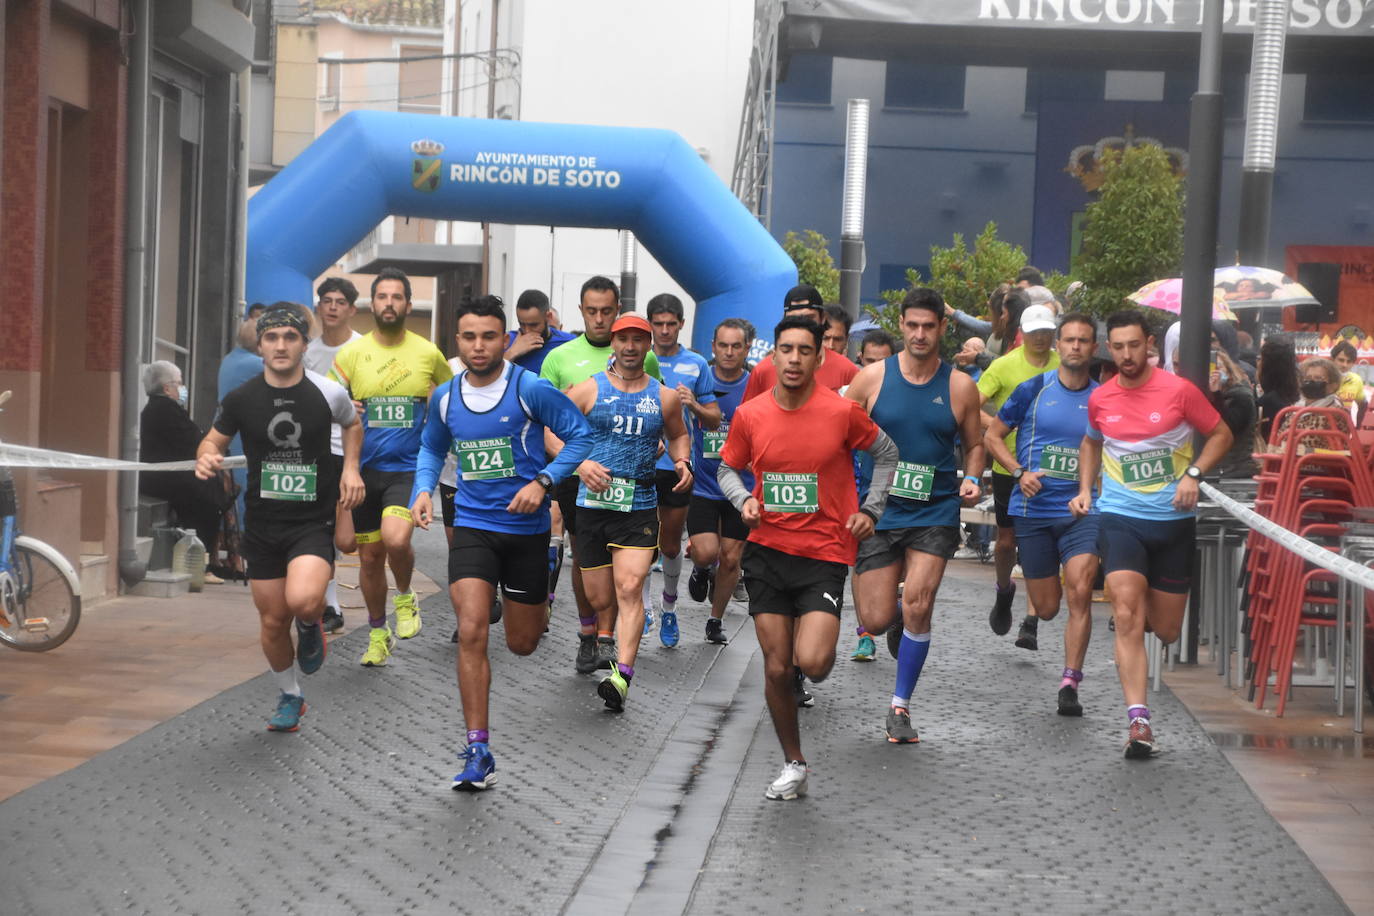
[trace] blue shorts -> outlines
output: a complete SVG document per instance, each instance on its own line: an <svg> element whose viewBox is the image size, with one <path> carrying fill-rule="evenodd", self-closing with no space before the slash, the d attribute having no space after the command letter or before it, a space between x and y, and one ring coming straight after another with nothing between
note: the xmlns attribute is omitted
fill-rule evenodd
<svg viewBox="0 0 1374 916"><path fill-rule="evenodd" d="M1074 556L1097 553L1101 515L1093 514L1078 518L1068 516L1041 518L1012 516L1020 563L1026 580L1057 577L1061 566Z"/></svg>
<svg viewBox="0 0 1374 916"><path fill-rule="evenodd" d="M1102 512L1100 536L1104 572L1131 571L1145 576L1149 589L1176 594L1187 594L1191 588L1195 546L1195 518L1164 520L1143 519Z"/></svg>

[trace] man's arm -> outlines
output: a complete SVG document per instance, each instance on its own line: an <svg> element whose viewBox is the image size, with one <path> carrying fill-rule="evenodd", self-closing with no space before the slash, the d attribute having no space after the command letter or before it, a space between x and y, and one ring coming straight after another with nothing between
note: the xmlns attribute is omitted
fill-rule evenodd
<svg viewBox="0 0 1374 916"><path fill-rule="evenodd" d="M445 384L431 396L426 422L422 428L420 446L417 454L415 474L409 504L413 518L421 528L427 529L433 514L432 494L452 443L452 434L444 417L443 403L445 395L451 394L453 388Z"/></svg>
<svg viewBox="0 0 1374 916"><path fill-rule="evenodd" d="M360 457L363 440L363 426L354 415L350 424L342 427L341 432L343 451L343 467L339 484L340 502L343 509L350 510L361 504L365 494L365 488L360 475Z"/></svg>
<svg viewBox="0 0 1374 916"><path fill-rule="evenodd" d="M536 417L546 428L546 445L551 430L559 448L554 457L542 470L557 483L571 474L590 453L593 446L592 430L581 410L568 396L558 391L545 380L541 380L530 388Z"/></svg>
<svg viewBox="0 0 1374 916"><path fill-rule="evenodd" d="M1093 501L1092 493L1099 476L1101 463L1102 440L1094 438L1089 431L1080 443L1079 458L1079 493L1068 504L1073 515L1080 517L1089 514Z"/></svg>
<svg viewBox="0 0 1374 916"><path fill-rule="evenodd" d="M871 402L881 387L885 372L885 361L880 361L863 368L847 387L844 396L858 403L867 412L871 412L872 406Z"/></svg>
<svg viewBox="0 0 1374 916"><path fill-rule="evenodd" d="M1227 423L1219 418L1213 429L1208 434L1202 450L1193 463L1204 475L1223 458L1234 442L1234 437ZM1180 511L1192 511L1196 506L1199 490L1198 481L1186 475L1177 482L1175 496L1172 503L1174 508Z"/></svg>
<svg viewBox="0 0 1374 916"><path fill-rule="evenodd" d="M682 415L681 401L676 391L663 387L661 391L664 419L664 438L669 458L673 461L679 479L673 490L679 492L690 487L692 478L690 463L691 449L691 438Z"/></svg>
<svg viewBox="0 0 1374 916"><path fill-rule="evenodd" d="M894 441L880 429L877 436L866 450L873 459L873 469L871 482L866 499L860 509L875 524L882 516L899 457L899 450Z"/></svg>
<svg viewBox="0 0 1374 916"><path fill-rule="evenodd" d="M964 478L960 485L960 495L965 504L972 504L981 494L981 482L986 463L986 453L981 435L984 419L988 416L980 410L980 388L965 375L956 372L951 374L951 399L957 405L961 439L965 444L964 467Z"/></svg>
<svg viewBox="0 0 1374 916"><path fill-rule="evenodd" d="M198 478L208 480L218 472L222 464L225 452L232 440L232 436L226 435L213 427L204 437L197 448L195 473Z"/></svg>

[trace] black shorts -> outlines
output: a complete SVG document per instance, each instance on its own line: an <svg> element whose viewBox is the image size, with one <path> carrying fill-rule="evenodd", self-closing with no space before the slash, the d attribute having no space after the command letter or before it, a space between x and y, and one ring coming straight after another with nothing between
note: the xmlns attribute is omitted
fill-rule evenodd
<svg viewBox="0 0 1374 916"><path fill-rule="evenodd" d="M279 524L255 525L245 530L241 539L240 552L245 559L248 579L266 580L284 578L290 561L302 555L318 556L332 564L335 558L334 535L335 521L331 518L326 521L312 521L286 525Z"/></svg>
<svg viewBox="0 0 1374 916"><path fill-rule="evenodd" d="M813 611L824 611L840 617L848 568L844 564L797 556L750 542L744 546L741 564L742 576L749 598L749 612L751 616L766 613L776 613L796 618Z"/></svg>
<svg viewBox="0 0 1374 916"><path fill-rule="evenodd" d="M856 575L904 561L906 550L913 550L933 555L948 561L953 555L959 546L959 527L952 526L925 526L874 531L870 537L860 543L855 568Z"/></svg>
<svg viewBox="0 0 1374 916"><path fill-rule="evenodd" d="M1185 594L1190 592L1195 549L1195 519L1153 520L1135 518L1103 512L1101 516L1098 547L1104 573L1109 574L1116 571L1133 571L1143 575L1151 589L1174 594Z"/></svg>
<svg viewBox="0 0 1374 916"><path fill-rule="evenodd" d="M361 473L366 493L361 504L351 511L358 543L379 542L382 517L393 515L410 520L409 501L414 479L414 471L387 471L365 468Z"/></svg>
<svg viewBox="0 0 1374 916"><path fill-rule="evenodd" d="M727 499L710 499L693 495L690 502L686 520L686 530L689 537L698 534L717 534L721 537L743 541L748 539L749 529L742 520L740 513Z"/></svg>
<svg viewBox="0 0 1374 916"><path fill-rule="evenodd" d="M655 482L657 493L658 507L671 509L688 507L692 496L692 487L688 487L684 492L674 492L673 488L677 485L679 477L676 471L656 469L655 476Z"/></svg>
<svg viewBox="0 0 1374 916"><path fill-rule="evenodd" d="M534 605L542 604L547 599L549 575L548 560L549 533L519 534L490 531L462 526L454 527L448 562L449 584L465 578L475 578L500 586L504 596L513 601Z"/></svg>
<svg viewBox="0 0 1374 916"><path fill-rule="evenodd" d="M577 475L569 475L555 486L553 493L554 499L558 504L563 521L563 527L566 534L576 536L576 517L579 510L576 501L580 480Z"/></svg>
<svg viewBox="0 0 1374 916"><path fill-rule="evenodd" d="M612 510L577 507L578 527L575 544L578 565L583 570L603 568L612 565L612 549L632 549L655 550L658 544L659 527L656 507L622 512Z"/></svg>
<svg viewBox="0 0 1374 916"><path fill-rule="evenodd" d="M1009 513L1009 503L1014 487L1018 485L1010 474L991 473L996 522L998 528L1013 528L1014 524Z"/></svg>
<svg viewBox="0 0 1374 916"><path fill-rule="evenodd" d="M449 528L453 528L455 520L455 508L454 503L456 488L440 483L438 487L443 524Z"/></svg>

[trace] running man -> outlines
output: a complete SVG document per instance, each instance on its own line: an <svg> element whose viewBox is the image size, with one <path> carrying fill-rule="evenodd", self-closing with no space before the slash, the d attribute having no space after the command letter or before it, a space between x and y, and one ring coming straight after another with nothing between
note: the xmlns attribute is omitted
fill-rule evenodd
<svg viewBox="0 0 1374 916"><path fill-rule="evenodd" d="M682 493L692 488L691 445L677 392L646 373L645 360L651 349L652 328L643 317L630 313L620 316L611 327L613 359L609 368L572 387L568 397L587 417L593 431L592 454L578 466L581 483L577 495L576 557L587 599L593 608L616 607L617 655L608 675L598 684L598 694L610 710L622 712L644 628L642 591L659 539L654 471L660 439L664 440L678 479L675 490Z"/></svg>
<svg viewBox="0 0 1374 916"><path fill-rule="evenodd" d="M813 286L802 284L789 290L784 298L783 314L784 318L795 315L811 318L824 333L829 320L822 296ZM821 361L815 372L815 379L818 385L837 391L849 384L858 373L858 367L849 359L829 348L824 348L821 357ZM750 373L743 400L747 401L761 394L772 391L777 383L777 370L771 360L762 359Z"/></svg>
<svg viewBox="0 0 1374 916"><path fill-rule="evenodd" d="M359 469L363 429L345 390L337 384L302 367L309 326L303 306L271 307L256 321L264 372L225 395L211 429L198 447L196 475L205 481L217 474L233 436L241 435L248 465L243 548L253 599L260 616L260 642L280 695L267 729L275 731L296 731L306 707L296 672L309 675L320 669L327 652L321 622L335 554L333 527L337 502L346 510L360 502L364 491ZM340 466L330 454L331 425L342 427L343 458ZM293 649L290 629L294 620L298 645Z"/></svg>
<svg viewBox="0 0 1374 916"><path fill-rule="evenodd" d="M865 368L846 392L894 442L899 456L889 479L876 468L869 493L879 480L891 479L886 505L873 535L859 546L856 567L856 610L867 633L887 633L888 649L897 661L895 685L886 719L887 741L900 744L917 743L920 737L910 721L910 701L929 652L934 601L947 563L959 544L960 506L977 500L984 461L978 392L973 381L941 360L939 344L946 327L945 302L936 290L918 287L908 291L901 306L903 349L898 355ZM965 443L964 477L960 482L955 458L957 442ZM903 594L898 605L898 584Z"/></svg>
<svg viewBox="0 0 1374 916"><path fill-rule="evenodd" d="M579 308L585 327L583 335L560 346L544 360L539 375L565 394L574 386L605 370L612 359L611 329L619 314L619 290L607 277L595 276L585 281L580 290ZM615 602L596 611L586 599L580 566L574 561L571 576L580 628L579 646L575 662L576 671L583 674L615 665L617 654L613 634L615 627ZM576 513L579 479L574 475L557 484L555 497L563 523L564 537L568 550L576 557ZM659 375L658 361L650 351L644 357L644 371L656 379Z"/></svg>
<svg viewBox="0 0 1374 916"><path fill-rule="evenodd" d="M718 474L718 485L751 530L741 558L751 614L765 661L765 694L785 762L779 777L766 789L765 798L788 801L808 794L808 771L800 740L794 671L798 668L815 682L827 677L834 664L845 580L859 542L870 536L882 512L897 457L897 448L860 407L815 381L822 356L822 328L808 316L785 317L774 329L775 348L771 358L778 381L771 392L742 404L733 415ZM862 508L858 503L852 451L870 450L875 461L875 481ZM751 491L739 472L751 467L756 477Z"/></svg>
<svg viewBox="0 0 1374 916"><path fill-rule="evenodd" d="M455 513L449 557L449 592L459 624L457 676L467 734L463 770L453 778L454 790L482 791L495 782L495 763L489 748L488 706L491 678L488 654L489 614L498 584L504 596L504 630L510 651L524 657L534 652L547 622L547 547L549 535L549 493L591 450L590 428L580 411L560 392L528 370L502 359L506 318L502 302L494 295L461 302L457 311L457 349L463 369L454 380L438 386L431 398L430 421L424 426L410 510L417 524L427 530L434 515L431 493L450 452L457 459ZM553 462L545 462L544 428L552 428L565 445Z"/></svg>
<svg viewBox="0 0 1374 916"><path fill-rule="evenodd" d="M1054 314L1046 306L1029 306L1022 312L1020 322L1022 345L993 360L976 381L983 405L982 425L985 430L1018 385L1031 378L1058 367L1060 359L1053 349L1055 324ZM1015 531L1007 508L1015 485L1008 468L994 460L992 467L992 483L997 531L994 553L996 588L994 605L989 615L990 628L999 636L1009 632L1012 620L1012 604L1017 590L1011 576L1017 559ZM1009 451L1015 451L1015 433L1006 440Z"/></svg>
<svg viewBox="0 0 1374 916"><path fill-rule="evenodd" d="M515 311L519 329L507 332L505 359L538 374L547 356L560 346L574 339L574 335L551 326L549 320L550 304L547 296L539 289L526 289L517 299Z"/></svg>
<svg viewBox="0 0 1374 916"><path fill-rule="evenodd" d="M366 495L352 513L360 560L359 584L367 608L371 633L361 664L372 668L386 665L397 638L408 639L418 635L422 627L417 597L410 588L415 559L411 541L414 526L409 508L416 463L429 395L435 386L452 378L452 372L440 351L431 342L405 329L405 319L412 307L409 278L397 268L384 268L373 281L371 305L376 327L371 333L339 349L330 375L346 387L365 423L361 463ZM394 600L396 626L394 638L388 623L386 566L390 566L398 593Z"/></svg>
<svg viewBox="0 0 1374 916"><path fill-rule="evenodd" d="M711 601L711 611L705 625L705 639L716 644L726 644L722 621L726 607L740 578L740 559L749 531L736 509L721 493L716 477L719 468L721 449L728 435L731 420L741 401L748 374L744 363L752 341L752 327L743 319L727 318L715 328L712 343L714 366L707 370L710 386L723 417L718 427L708 430L699 425L694 427L692 461L695 477L686 523L694 566L688 585L689 594L697 602ZM745 486L752 488L752 475L745 474Z"/></svg>
<svg viewBox="0 0 1374 916"><path fill-rule="evenodd" d="M721 423L722 413L711 378L711 367L701 355L679 343L679 336L685 322L682 301L670 294L660 294L650 299L646 307L647 318L653 330L653 351L658 360L664 384L675 390L684 407L684 418L695 440L702 429L717 430ZM658 459L655 472L658 505L659 541L664 583L661 597L660 640L665 647L676 646L680 635L676 612L677 592L682 566L682 535L693 490L677 491L678 475L666 450ZM653 627L650 596L645 595L645 636Z"/></svg>
<svg viewBox="0 0 1374 916"><path fill-rule="evenodd" d="M1149 365L1148 356L1154 341L1144 314L1129 308L1107 318L1108 347L1119 373L1089 396L1088 427L1080 448L1079 488L1069 507L1076 516L1085 516L1094 508L1093 485L1102 470L1100 539L1107 586L1111 593L1115 626L1115 660L1127 707L1128 737L1124 752L1127 759L1149 758L1156 750L1146 699L1148 662L1143 639L1147 626L1165 645L1178 639L1191 585L1191 569L1195 545L1195 514L1199 479L1223 457L1232 443L1231 431L1200 389L1181 377ZM1207 436L1200 455L1194 457L1194 435Z"/></svg>
<svg viewBox="0 0 1374 916"><path fill-rule="evenodd" d="M353 283L342 277L329 277L317 289L318 298L315 312L321 326L320 336L310 341L303 360L307 369L322 376L328 376L338 352L343 346L363 336L351 328L351 321L356 313L357 290ZM357 549L351 514L339 505L336 512L334 533L336 550L343 553L352 553ZM345 625L339 606L336 581L331 578L326 594L326 605L322 625L327 633L337 632ZM331 429L331 452L340 468L343 454L340 428L336 423Z"/></svg>
<svg viewBox="0 0 1374 916"><path fill-rule="evenodd" d="M1099 564L1097 555L1100 517L1095 506L1081 518L1070 511L1069 503L1078 492L1079 448L1088 426L1088 408L1091 392L1099 386L1088 375L1096 348L1096 324L1090 315L1071 312L1059 325L1057 339L1059 369L1036 376L1017 387L989 426L984 441L987 452L1009 469L1016 486L1009 503L1031 611L1022 622L1015 645L1033 651L1038 649L1038 620L1052 620L1058 613L1063 593L1067 590L1069 615L1064 635L1064 667L1056 700L1059 715L1082 716L1079 688L1092 626L1091 613L1092 591ZM1017 432L1015 454L1003 441L1011 432Z"/></svg>
<svg viewBox="0 0 1374 916"><path fill-rule="evenodd" d="M888 332L879 328L875 328L866 332L861 341L858 364L862 368L892 357L896 352L896 342ZM857 662L871 662L875 660L875 647L874 634L869 633L860 621L856 627L857 643L850 659ZM871 482L872 473L871 460L866 452L857 452L855 456L859 498L863 502ZM857 581L851 581L851 591L857 587ZM854 593L857 617L858 594Z"/></svg>

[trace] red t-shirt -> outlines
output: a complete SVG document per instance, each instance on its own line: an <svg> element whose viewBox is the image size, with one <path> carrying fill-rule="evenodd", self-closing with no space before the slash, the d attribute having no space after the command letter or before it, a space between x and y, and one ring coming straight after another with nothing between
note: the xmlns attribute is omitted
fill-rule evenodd
<svg viewBox="0 0 1374 916"><path fill-rule="evenodd" d="M848 385L858 373L859 367L850 360L828 349L822 349L823 359L815 374L815 380L818 388L823 387L836 391ZM763 393L771 391L777 380L777 371L770 355L761 360L750 373L742 401L747 401Z"/></svg>
<svg viewBox="0 0 1374 916"><path fill-rule="evenodd" d="M755 481L752 493L764 507L759 527L751 531L748 540L792 555L851 565L856 562L857 544L845 525L858 508L852 451L868 449L878 436L879 428L859 404L817 384L807 402L795 410L784 410L770 394L741 404L734 415L721 459L733 468L753 467ZM767 506L783 506L794 509L807 506L814 486L815 511L770 511Z"/></svg>

